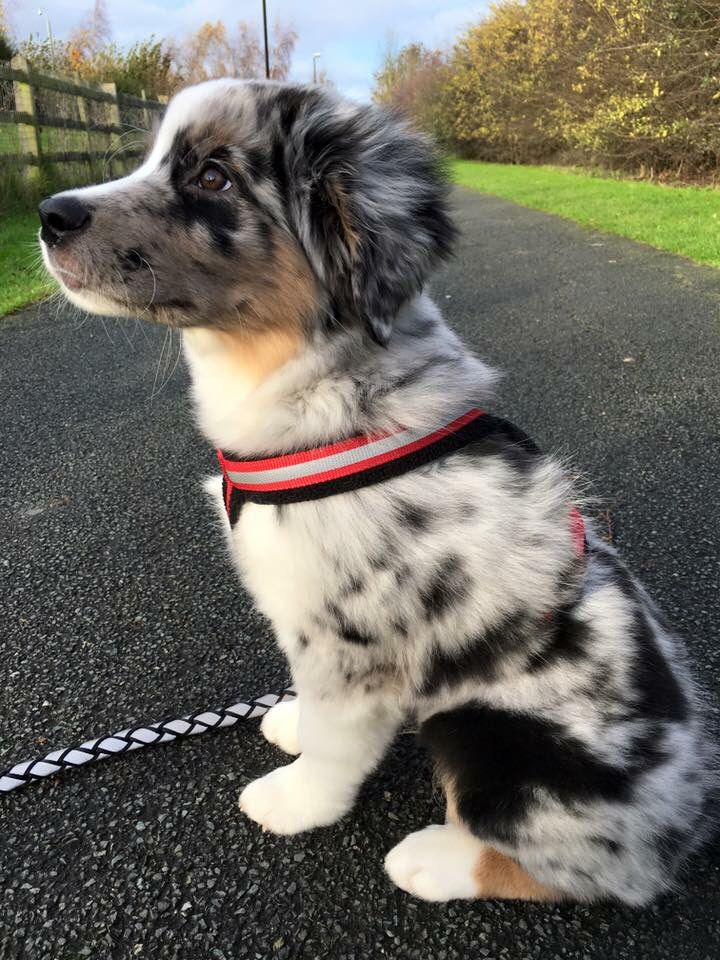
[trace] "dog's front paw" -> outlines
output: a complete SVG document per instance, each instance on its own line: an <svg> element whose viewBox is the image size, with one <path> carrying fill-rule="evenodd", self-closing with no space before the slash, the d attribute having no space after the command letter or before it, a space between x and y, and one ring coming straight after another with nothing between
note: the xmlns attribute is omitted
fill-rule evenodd
<svg viewBox="0 0 720 960"><path fill-rule="evenodd" d="M335 795L322 782L305 771L302 757L290 765L276 769L269 774L250 783L240 795L239 805L241 810L264 829L277 834L293 834L318 827L332 824L347 812L351 804L351 798Z"/></svg>
<svg viewBox="0 0 720 960"><path fill-rule="evenodd" d="M293 755L298 755L300 751L298 732L299 714L299 698L277 704L266 713L261 722L261 732L268 741L287 753Z"/></svg>

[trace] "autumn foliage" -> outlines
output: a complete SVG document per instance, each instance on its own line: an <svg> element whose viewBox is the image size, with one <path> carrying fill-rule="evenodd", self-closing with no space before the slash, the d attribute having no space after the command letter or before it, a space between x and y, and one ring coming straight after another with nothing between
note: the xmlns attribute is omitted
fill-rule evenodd
<svg viewBox="0 0 720 960"><path fill-rule="evenodd" d="M119 92L138 95L144 91L148 97L170 96L183 86L217 77L261 78L265 76L264 54L258 31L242 20L230 28L224 21L205 22L198 29L181 39L173 40L150 38L136 43L129 48L123 48L112 42L111 27L104 0L95 0L67 40L30 39L18 43L19 49L36 70L77 78L86 83L114 82ZM298 36L292 27L276 22L271 32L269 54L271 79L284 80L288 76Z"/></svg>
<svg viewBox="0 0 720 960"><path fill-rule="evenodd" d="M448 56L433 50L408 57L409 47L387 60L377 78L376 98L407 110L420 125L435 132L463 156L508 162L587 161L652 175L690 176L720 172L720 0L506 0L492 7L487 17L463 33ZM429 62L436 64L434 84L426 82Z"/></svg>

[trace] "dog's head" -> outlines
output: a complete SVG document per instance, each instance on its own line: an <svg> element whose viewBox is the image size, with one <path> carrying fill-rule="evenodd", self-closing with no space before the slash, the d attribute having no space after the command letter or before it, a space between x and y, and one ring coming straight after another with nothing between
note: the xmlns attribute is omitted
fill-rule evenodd
<svg viewBox="0 0 720 960"><path fill-rule="evenodd" d="M446 210L446 190L432 146L400 119L379 108L349 104L323 89L222 79L184 90L171 102L147 159L134 174L110 183L57 194L40 204L42 250L46 264L73 302L94 313L139 315L173 326L255 330L292 323L306 327L363 324L375 341L386 342L399 307L420 290L432 267L449 253L454 231Z"/></svg>

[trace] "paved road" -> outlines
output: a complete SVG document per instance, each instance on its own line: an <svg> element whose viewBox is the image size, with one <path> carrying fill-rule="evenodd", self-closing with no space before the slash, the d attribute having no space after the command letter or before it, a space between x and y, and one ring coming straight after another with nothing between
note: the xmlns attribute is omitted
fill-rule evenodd
<svg viewBox="0 0 720 960"><path fill-rule="evenodd" d="M552 907L489 903L432 906L413 901L389 885L380 867L384 852L406 833L442 815L422 757L409 736L402 737L351 817L336 828L289 840L263 836L235 811L239 787L279 760L248 724L231 732L101 765L0 798L0 957L56 960L304 958L463 960L717 958L720 935L720 843L691 866L683 892L641 913L610 905ZM81 325L65 311L42 305L0 325L0 386L3 411L0 483L0 651L0 764L126 724L276 688L285 674L262 620L236 586L196 483L213 458L190 424L184 372L164 350L162 331L92 319ZM611 514L616 541L688 638L701 675L715 698L720 672L720 616L717 503L720 498L720 273L493 199L459 191L456 200L464 237L459 256L433 286L451 320L481 354L508 372L499 411L521 423L543 446L571 455Z"/></svg>

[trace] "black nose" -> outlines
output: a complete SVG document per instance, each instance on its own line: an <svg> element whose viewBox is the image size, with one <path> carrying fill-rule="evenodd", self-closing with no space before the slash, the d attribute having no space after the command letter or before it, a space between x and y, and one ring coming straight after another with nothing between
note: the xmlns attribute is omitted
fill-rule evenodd
<svg viewBox="0 0 720 960"><path fill-rule="evenodd" d="M65 240L77 235L90 224L91 216L89 209L75 196L59 194L51 197L43 201L39 206L39 214L42 225L41 236L46 243L56 245Z"/></svg>

